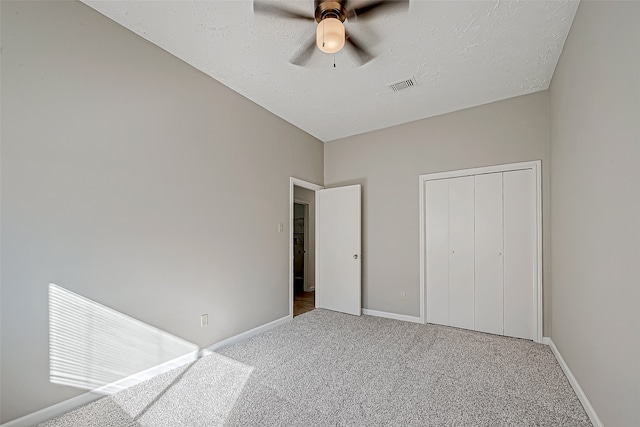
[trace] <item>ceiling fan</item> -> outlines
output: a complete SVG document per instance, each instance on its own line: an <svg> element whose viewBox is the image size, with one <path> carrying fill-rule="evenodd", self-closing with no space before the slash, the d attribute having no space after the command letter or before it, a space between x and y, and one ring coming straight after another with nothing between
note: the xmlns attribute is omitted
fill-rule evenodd
<svg viewBox="0 0 640 427"><path fill-rule="evenodd" d="M362 46L354 37L345 30L344 21L371 16L373 12L391 8L407 7L410 0L381 0L358 7L352 8L350 0L314 0L315 11L313 16L310 16L282 8L264 1L254 1L254 12L261 14L317 22L316 33L289 61L295 65L304 65L310 58L315 46L324 53L335 53L339 51L348 43L362 65L373 59L373 55Z"/></svg>

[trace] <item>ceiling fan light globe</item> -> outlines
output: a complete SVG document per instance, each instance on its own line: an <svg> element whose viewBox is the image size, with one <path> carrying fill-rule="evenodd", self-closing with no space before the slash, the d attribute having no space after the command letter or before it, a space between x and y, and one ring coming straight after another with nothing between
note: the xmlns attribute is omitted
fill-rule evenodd
<svg viewBox="0 0 640 427"><path fill-rule="evenodd" d="M326 53L333 53L337 52L343 48L345 43L345 29L343 24L339 19L333 18L326 18L317 24L316 39L317 47L322 51Z"/></svg>

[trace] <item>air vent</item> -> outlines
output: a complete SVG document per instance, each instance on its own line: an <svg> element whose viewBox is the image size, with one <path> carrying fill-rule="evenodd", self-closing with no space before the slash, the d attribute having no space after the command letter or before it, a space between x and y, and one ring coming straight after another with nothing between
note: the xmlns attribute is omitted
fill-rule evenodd
<svg viewBox="0 0 640 427"><path fill-rule="evenodd" d="M406 89L410 88L415 86L416 84L415 80L413 78L405 80L392 84L390 84L389 87L393 92L397 92Z"/></svg>

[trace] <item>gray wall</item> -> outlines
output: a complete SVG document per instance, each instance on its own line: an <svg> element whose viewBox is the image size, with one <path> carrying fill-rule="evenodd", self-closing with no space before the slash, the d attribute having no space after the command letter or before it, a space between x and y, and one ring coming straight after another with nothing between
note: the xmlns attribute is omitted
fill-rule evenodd
<svg viewBox="0 0 640 427"><path fill-rule="evenodd" d="M48 383L48 349L47 284L52 282L196 344L206 346L288 314L288 232L278 233L278 224L289 222L289 176L323 183L323 144L176 58L78 2L1 2L2 54L1 251L2 423L80 394L79 390ZM201 313L209 313L209 327L200 329L199 318Z"/></svg>
<svg viewBox="0 0 640 427"><path fill-rule="evenodd" d="M546 91L494 103L331 142L325 144L325 186L330 187L359 183L363 189L363 308L415 316L419 316L419 174L533 160L542 160L543 178L543 211L544 265L548 262L549 198L548 161L549 137L548 95ZM549 334L550 294L547 268L544 268L544 313L545 333ZM406 301L400 301L400 292L406 292Z"/></svg>
<svg viewBox="0 0 640 427"><path fill-rule="evenodd" d="M640 25L640 2L583 2L579 7L550 88L551 121L552 245L552 295L553 301L552 338L606 427L640 426L640 166Z"/></svg>
<svg viewBox="0 0 640 427"><path fill-rule="evenodd" d="M294 198L298 200L304 201L309 203L308 213L310 217L307 219L308 229L308 235L306 235L308 252L307 257L307 275L305 279L306 291L311 290L311 288L315 288L315 192L311 190L298 186L294 186Z"/></svg>

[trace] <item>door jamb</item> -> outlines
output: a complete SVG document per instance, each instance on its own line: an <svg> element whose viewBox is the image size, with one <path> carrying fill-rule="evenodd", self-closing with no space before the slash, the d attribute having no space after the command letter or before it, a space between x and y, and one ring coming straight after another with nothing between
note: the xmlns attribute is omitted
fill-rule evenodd
<svg viewBox="0 0 640 427"><path fill-rule="evenodd" d="M288 243L289 253L289 274L288 272L289 280L289 318L293 318L293 285L294 281L293 274L293 233L294 199L294 186L305 188L316 192L325 188L324 187L313 183L296 178L290 176L289 217L289 239ZM317 250L315 251L316 257L316 266L317 264ZM317 244L317 238L316 240L316 246Z"/></svg>

